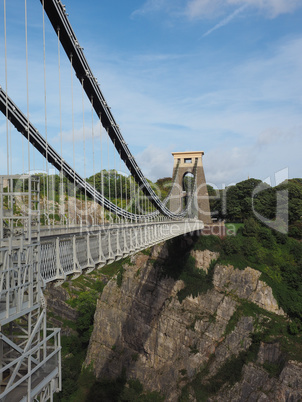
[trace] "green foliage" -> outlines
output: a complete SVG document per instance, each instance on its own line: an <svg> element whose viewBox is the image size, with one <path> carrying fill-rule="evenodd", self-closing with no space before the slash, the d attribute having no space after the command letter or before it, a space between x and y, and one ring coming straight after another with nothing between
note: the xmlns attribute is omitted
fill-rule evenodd
<svg viewBox="0 0 302 402"><path fill-rule="evenodd" d="M289 226L289 235L294 238L301 240L302 238L302 220L300 219L298 220Z"/></svg>
<svg viewBox="0 0 302 402"><path fill-rule="evenodd" d="M165 398L159 392L150 392L144 391L143 386L138 379L132 379L126 380L125 371L114 381L106 380L96 381L92 374L93 383L89 387L88 392L86 392L86 397L81 400L81 402L99 401L106 402L163 402ZM82 381L82 387L85 387L83 373L80 378L80 384ZM91 382L91 377L87 380Z"/></svg>
<svg viewBox="0 0 302 402"><path fill-rule="evenodd" d="M72 306L76 308L79 312L79 315L77 319L76 326L78 333L79 331L80 338L83 344L88 344L92 332L93 326L93 320L98 296L98 292L93 290L80 293L78 297L72 300Z"/></svg>
<svg viewBox="0 0 302 402"><path fill-rule="evenodd" d="M227 324L224 335L226 336L232 332L235 328L240 318L244 316L247 317L251 316L252 317L256 317L259 313L261 310L256 304L249 302L245 300L240 300L240 302L239 306L238 306L230 319Z"/></svg>
<svg viewBox="0 0 302 402"><path fill-rule="evenodd" d="M70 397L78 386L78 379L81 372L81 368L85 358L86 350L82 346L81 340L77 336L73 335L67 336L62 334L61 338L62 352L63 356L62 373L63 382L62 391L58 394L54 394L54 402L70 402Z"/></svg>
<svg viewBox="0 0 302 402"><path fill-rule="evenodd" d="M301 333L302 327L302 323L299 319L295 319L290 322L288 327L289 333L293 335L297 335L297 334Z"/></svg>
<svg viewBox="0 0 302 402"><path fill-rule="evenodd" d="M270 377L274 377L278 378L280 374L284 367L284 360L282 361L283 360L273 363L266 362L263 364L263 368L269 373Z"/></svg>
<svg viewBox="0 0 302 402"><path fill-rule="evenodd" d="M122 393L121 394L120 401L137 402L163 402L165 398L159 393L157 392L147 392L147 393L143 391L143 387L139 380L135 379L136 380L128 380L127 386L124 388Z"/></svg>
<svg viewBox="0 0 302 402"><path fill-rule="evenodd" d="M106 275L107 277L111 278L115 275L122 269L124 264L131 264L129 256L125 258L121 259L110 264L106 265L103 267L101 269L102 274Z"/></svg>
<svg viewBox="0 0 302 402"><path fill-rule="evenodd" d="M168 177L165 178L159 179L158 179L155 184L155 185L157 188L157 193L161 200L164 200L168 195L171 189L172 184L172 178Z"/></svg>
<svg viewBox="0 0 302 402"><path fill-rule="evenodd" d="M95 289L98 293L102 293L105 286L105 283L99 280L96 280L94 284L93 285L93 289Z"/></svg>
<svg viewBox="0 0 302 402"><path fill-rule="evenodd" d="M83 402L97 401L108 402L116 402L120 401L120 396L123 391L124 387L125 387L126 381L125 373L124 373L114 381L107 380L95 381L91 387L90 387L86 397Z"/></svg>
<svg viewBox="0 0 302 402"><path fill-rule="evenodd" d="M229 235L236 235L237 233L241 233L242 231L243 224L241 223L227 223L227 222L225 223L226 233Z"/></svg>
<svg viewBox="0 0 302 402"><path fill-rule="evenodd" d="M151 248L146 248L148 249L141 250L140 252L145 255L150 256L151 254Z"/></svg>
<svg viewBox="0 0 302 402"><path fill-rule="evenodd" d="M254 179L250 179L241 182L222 190L215 190L210 186L208 186L208 191L210 198L210 208L215 217L219 219L224 219L230 222L243 222L247 219L254 218L254 213L253 209L264 218L268 220L275 219L276 215L277 201L277 195L279 198L279 203L278 208L286 214L288 209L289 227L289 235L300 240L302 239L302 179L292 179L273 188L259 180ZM253 192L257 187L257 193Z"/></svg>
<svg viewBox="0 0 302 402"><path fill-rule="evenodd" d="M125 270L123 267L124 266L121 266L117 274L117 286L120 287L121 287L123 278L123 274Z"/></svg>
<svg viewBox="0 0 302 402"><path fill-rule="evenodd" d="M240 244L237 238L233 236L229 236L225 238L223 244L223 250L226 255L230 255L239 253L240 249Z"/></svg>
<svg viewBox="0 0 302 402"><path fill-rule="evenodd" d="M207 236L199 236L196 241L194 245L194 249L197 250L202 250L200 251L208 250L217 252L221 251L222 243L221 239L217 236L211 235Z"/></svg>

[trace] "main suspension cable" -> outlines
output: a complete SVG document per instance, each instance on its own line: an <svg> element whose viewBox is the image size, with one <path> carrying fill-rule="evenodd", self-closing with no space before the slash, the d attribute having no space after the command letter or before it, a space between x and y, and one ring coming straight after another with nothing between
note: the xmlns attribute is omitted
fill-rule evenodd
<svg viewBox="0 0 302 402"><path fill-rule="evenodd" d="M85 219L87 225L88 214L87 205L87 187L86 168L86 147L85 128L85 119L84 100L84 89L83 84L84 86L84 81L82 78L82 104L83 124L83 144L84 164L84 174L85 186L84 190L85 194L85 201L84 199L85 205Z"/></svg>
<svg viewBox="0 0 302 402"><path fill-rule="evenodd" d="M59 204L60 212L60 223L64 225L65 218L64 220L65 214L65 199L64 195L63 174L63 164L62 166L63 158L63 148L62 127L62 103L61 82L61 72L60 51L60 28L57 29L58 43L58 67L59 89L59 114L60 136L60 153L61 159L60 180L60 206Z"/></svg>
<svg viewBox="0 0 302 402"><path fill-rule="evenodd" d="M73 83L73 72L74 74L73 65L73 57L74 56L70 55L71 75L71 102L72 122L72 134L73 154L73 172L74 170L73 179L73 192L74 212L74 224L78 223L77 222L77 216L76 195L76 189L75 168L75 142L74 121L74 104Z"/></svg>
<svg viewBox="0 0 302 402"><path fill-rule="evenodd" d="M47 95L46 72L46 50L45 27L45 3L44 5L45 0L43 0L42 6L43 6L42 10L43 30L43 53L44 75L44 100L45 122L45 137L46 145L45 154L46 188L46 200L45 199L45 184L44 187L44 208L48 213L49 209L49 177L48 154L48 135L47 112ZM45 206L45 200L46 204Z"/></svg>
<svg viewBox="0 0 302 402"><path fill-rule="evenodd" d="M99 127L100 127L99 131L100 137L100 145L101 163L101 193L104 198L104 185L103 166L103 153L102 134L102 129L101 116L100 114L99 119L100 124ZM102 201L102 212L101 210L102 216L102 222L104 225L105 219L105 210L104 201Z"/></svg>
<svg viewBox="0 0 302 402"><path fill-rule="evenodd" d="M6 132L7 152L7 175L9 175L9 149L8 122L8 79L7 74L8 76L7 63L7 32L6 13L6 0L4 0L4 34L5 54L5 78L6 98Z"/></svg>
<svg viewBox="0 0 302 402"><path fill-rule="evenodd" d="M29 81L28 74L29 76L28 67L28 38L27 19L27 0L25 0L25 34L26 54L26 86L27 106L27 130L28 150L28 173L30 173L30 143L29 136L30 138L29 127L30 124L29 119Z"/></svg>
<svg viewBox="0 0 302 402"><path fill-rule="evenodd" d="M94 111L93 106L93 97L91 100L91 116L92 134L92 146L93 164L93 180L94 194L93 198L94 202L93 204L94 216L94 222L92 223L96 224L96 193L95 182L96 184L95 177L95 162L94 137L94 122L93 115Z"/></svg>

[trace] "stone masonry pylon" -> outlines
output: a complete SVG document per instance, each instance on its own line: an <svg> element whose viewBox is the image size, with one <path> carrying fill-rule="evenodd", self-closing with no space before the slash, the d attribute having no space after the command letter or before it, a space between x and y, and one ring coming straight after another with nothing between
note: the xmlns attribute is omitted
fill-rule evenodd
<svg viewBox="0 0 302 402"><path fill-rule="evenodd" d="M191 196L186 192L185 178L193 175L196 181L196 189L189 212L189 217L196 217L201 220L206 224L212 223L210 211L209 199L202 160L204 153L203 151L195 151L191 152L172 152L174 159L173 178L176 175L174 188L173 188L170 201L170 208L172 212L179 212L184 208L186 197ZM197 169L194 169L195 165Z"/></svg>

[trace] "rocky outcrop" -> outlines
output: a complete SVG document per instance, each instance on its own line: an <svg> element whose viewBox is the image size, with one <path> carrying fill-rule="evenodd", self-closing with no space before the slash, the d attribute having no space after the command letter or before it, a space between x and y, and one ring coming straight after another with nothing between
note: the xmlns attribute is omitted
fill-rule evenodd
<svg viewBox="0 0 302 402"><path fill-rule="evenodd" d="M243 367L242 377L241 381L237 383L232 387L228 389L226 388L222 390L215 397L210 399L210 401L221 402L258 401L264 402L279 401L285 401L298 402L302 400L302 364L294 361L288 361L281 373L278 377L273 377L263 368L258 365L251 363L248 364Z"/></svg>
<svg viewBox="0 0 302 402"><path fill-rule="evenodd" d="M202 250L204 251L198 250L192 250L190 254L194 258L196 262L195 264L196 268L204 270L207 274L212 261L214 261L218 259L219 255L219 253L208 250Z"/></svg>
<svg viewBox="0 0 302 402"><path fill-rule="evenodd" d="M273 297L271 289L259 279L260 273L250 268L241 271L229 266L216 265L213 278L214 287L197 297L187 296L181 303L176 294L186 286L183 281L170 278L163 275L161 266L169 254L167 246L163 244L154 248L150 257L139 253L131 258L131 263L124 266L123 278L120 288L115 279L108 282L97 305L94 322L94 329L91 337L85 364L91 365L97 378L117 378L125 368L128 377L139 379L146 389L159 391L166 395L166 401L177 401L183 386L189 383L204 366L208 365L208 377L212 377L229 358L247 350L252 342L251 334L254 330L254 318L250 316L240 316L234 321L231 330L228 324L236 311L242 299L255 303L261 307L280 315L284 314ZM261 367L266 360L279 362L282 353L276 349L267 349L263 346L260 350L257 364L244 365L243 380L234 386L234 395L238 395L238 399L219 399L224 400L253 401L246 390L255 386L259 378L259 390L269 375ZM289 362L284 368L278 380L283 388L291 376L293 383L299 383L296 377L302 368ZM194 257L198 268L207 270L215 255L203 252L194 252ZM271 379L271 390L275 379ZM229 398L233 397L225 391Z"/></svg>
<svg viewBox="0 0 302 402"><path fill-rule="evenodd" d="M224 291L233 292L240 298L248 300L256 304L260 307L270 312L280 315L285 315L282 309L279 307L277 302L273 295L272 290L266 283L260 280L261 272L258 271L249 267L243 270L235 269L230 265L225 266L223 265L218 265L215 270L213 280L214 285L218 291Z"/></svg>

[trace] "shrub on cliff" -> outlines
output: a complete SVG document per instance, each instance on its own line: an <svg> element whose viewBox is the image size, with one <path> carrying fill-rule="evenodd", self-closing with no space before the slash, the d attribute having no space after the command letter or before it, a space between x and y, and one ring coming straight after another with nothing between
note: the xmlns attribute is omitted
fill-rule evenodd
<svg viewBox="0 0 302 402"><path fill-rule="evenodd" d="M77 298L73 299L71 303L73 308L74 307L79 311L79 315L77 319L76 326L78 332L80 336L81 342L84 344L88 344L92 332L93 326L93 320L98 296L98 292L93 290L89 290L91 291L86 291L79 294Z"/></svg>

